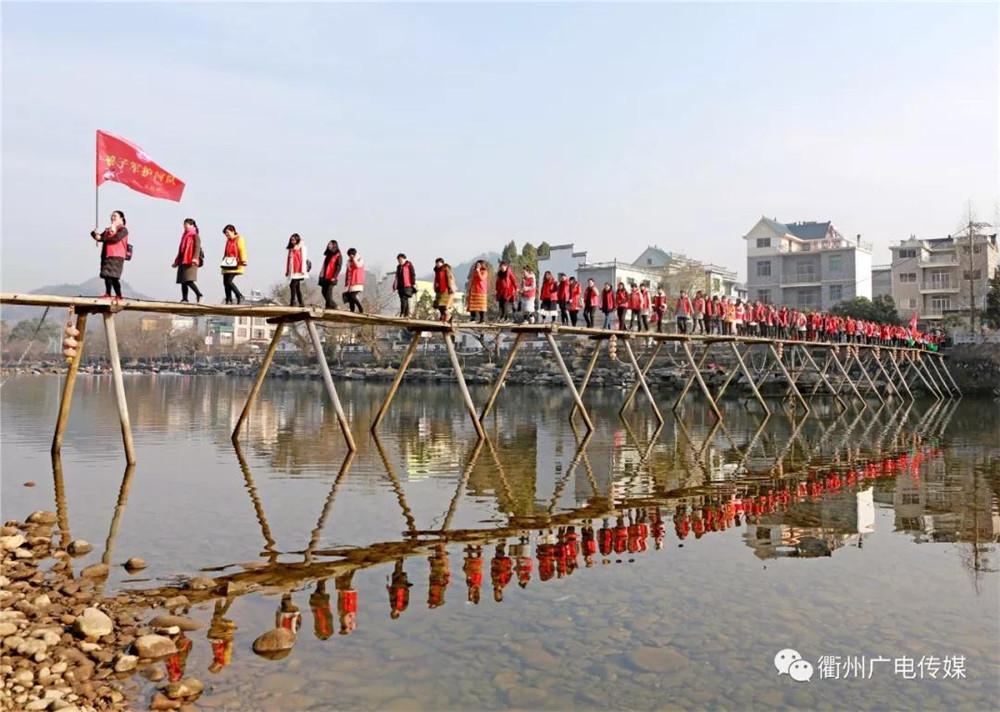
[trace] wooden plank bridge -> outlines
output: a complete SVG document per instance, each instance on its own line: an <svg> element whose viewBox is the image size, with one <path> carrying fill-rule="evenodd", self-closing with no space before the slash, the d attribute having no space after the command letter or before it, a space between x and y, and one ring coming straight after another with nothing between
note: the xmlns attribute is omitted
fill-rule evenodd
<svg viewBox="0 0 1000 712"><path fill-rule="evenodd" d="M641 390L660 424L665 421L646 377L667 343L679 354L685 385L672 406L676 413L692 388L696 386L720 422L723 417L717 401L724 396L737 373L742 374L755 399L768 416L771 411L759 388L772 376L780 376L785 389L781 400L809 415L811 397L832 397L843 411L851 400L865 408L868 400L911 402L922 392L939 401L962 396L942 354L916 348L719 335L694 335L606 330L553 324L456 324L310 307L188 304L172 302L0 293L0 305L66 308L75 316L78 346L67 371L52 446L53 454L59 454L71 405L75 381L83 354L88 315L100 314L103 319L127 463L136 463L115 327L115 315L123 311L190 316L239 316L263 318L277 326L231 438L236 441L252 409L287 324L304 323L316 355L317 367L350 452L358 449L324 353L317 325L368 326L410 331L410 342L370 429L375 433L391 405L422 338L442 338L467 412L480 441L485 440L484 422L494 406L524 340L529 337L544 338L574 400L569 419L579 416L589 434L595 426L582 398L603 348L615 359L621 344L636 381L626 394L620 412L624 413ZM513 338L505 360L482 409L477 409L467 385L455 346L455 335L462 331L507 333ZM566 364L558 341L568 339L593 341L583 379L577 384ZM716 393L710 389L701 372L710 355L732 357L736 366ZM650 345L641 364L633 344ZM747 364L751 357L761 357L764 364L751 370Z"/></svg>

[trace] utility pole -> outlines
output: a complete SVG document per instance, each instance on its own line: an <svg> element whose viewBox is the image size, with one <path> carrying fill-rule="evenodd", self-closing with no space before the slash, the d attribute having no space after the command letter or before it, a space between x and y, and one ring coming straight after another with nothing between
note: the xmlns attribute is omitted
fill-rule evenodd
<svg viewBox="0 0 1000 712"><path fill-rule="evenodd" d="M967 229L969 243L967 248L969 257L967 275L969 285L970 335L975 343L976 335L976 324L975 285L975 239L978 235L978 230L989 227L989 223L976 221L974 212L970 201L968 209L966 231ZM961 261L959 257L959 265Z"/></svg>

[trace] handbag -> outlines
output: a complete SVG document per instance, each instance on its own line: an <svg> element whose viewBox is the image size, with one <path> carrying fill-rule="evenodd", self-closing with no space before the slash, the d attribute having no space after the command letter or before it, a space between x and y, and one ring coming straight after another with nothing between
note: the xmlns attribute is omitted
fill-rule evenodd
<svg viewBox="0 0 1000 712"><path fill-rule="evenodd" d="M238 258L235 256L224 256L221 263L221 268L234 268L238 267Z"/></svg>

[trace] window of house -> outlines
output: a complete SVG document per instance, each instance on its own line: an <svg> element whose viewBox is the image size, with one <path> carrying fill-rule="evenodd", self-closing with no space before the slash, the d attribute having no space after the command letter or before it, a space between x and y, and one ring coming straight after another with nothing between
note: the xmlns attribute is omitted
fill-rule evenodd
<svg viewBox="0 0 1000 712"><path fill-rule="evenodd" d="M912 297L907 300L907 307L913 309L917 307L917 299L913 297Z"/></svg>
<svg viewBox="0 0 1000 712"><path fill-rule="evenodd" d="M761 261L757 263L756 268L758 277L767 277L771 276L771 261Z"/></svg>
<svg viewBox="0 0 1000 712"><path fill-rule="evenodd" d="M942 296L934 296L931 300L932 311L938 313L942 313L947 310L951 310L951 302L950 297Z"/></svg>
<svg viewBox="0 0 1000 712"><path fill-rule="evenodd" d="M647 258L647 265L652 265L652 260L651 258Z"/></svg>
<svg viewBox="0 0 1000 712"><path fill-rule="evenodd" d="M963 279L967 281L973 280L977 280L981 279L981 270L965 270L963 274Z"/></svg>
<svg viewBox="0 0 1000 712"><path fill-rule="evenodd" d="M840 302L843 298L843 285L829 285L829 297L832 302Z"/></svg>
<svg viewBox="0 0 1000 712"><path fill-rule="evenodd" d="M902 504L907 505L914 505L920 503L920 493L918 492L907 491L902 493Z"/></svg>
<svg viewBox="0 0 1000 712"><path fill-rule="evenodd" d="M916 283L916 273L899 273L899 283Z"/></svg>
<svg viewBox="0 0 1000 712"><path fill-rule="evenodd" d="M771 303L771 291L768 289L763 289L758 291L758 298L761 302L766 303Z"/></svg>
<svg viewBox="0 0 1000 712"><path fill-rule="evenodd" d="M756 248L767 248L771 247L771 238L757 238L756 243Z"/></svg>
<svg viewBox="0 0 1000 712"><path fill-rule="evenodd" d="M911 259L917 257L917 251L914 249L901 250L898 251L898 259Z"/></svg>
<svg viewBox="0 0 1000 712"><path fill-rule="evenodd" d="M843 265L843 256L839 254L830 255L828 264L830 273L832 275L839 275L842 273Z"/></svg>

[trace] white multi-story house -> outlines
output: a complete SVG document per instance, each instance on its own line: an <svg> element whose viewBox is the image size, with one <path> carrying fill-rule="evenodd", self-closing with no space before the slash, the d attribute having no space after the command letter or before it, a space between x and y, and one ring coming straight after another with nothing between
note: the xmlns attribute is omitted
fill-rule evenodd
<svg viewBox="0 0 1000 712"><path fill-rule="evenodd" d="M979 309L985 309L989 286L988 281L1000 263L996 235L975 234L971 240L968 233L944 238L921 240L913 236L891 247L892 257L892 294L900 315L907 319L915 310L921 320L938 321L950 314L969 316L970 301Z"/></svg>
<svg viewBox="0 0 1000 712"><path fill-rule="evenodd" d="M785 224L763 216L744 237L747 247L747 286L749 299L775 303L803 309L825 310L842 301L860 297L871 298L872 247L858 235L855 239L847 239L829 222L800 222Z"/></svg>

